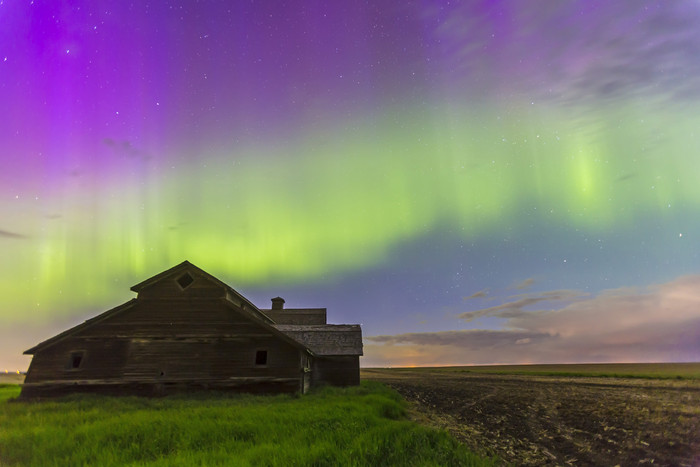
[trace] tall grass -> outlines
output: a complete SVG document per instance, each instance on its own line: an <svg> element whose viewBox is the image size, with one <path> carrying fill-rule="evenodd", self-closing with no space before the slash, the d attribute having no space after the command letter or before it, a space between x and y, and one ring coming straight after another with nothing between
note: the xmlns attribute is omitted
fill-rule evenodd
<svg viewBox="0 0 700 467"><path fill-rule="evenodd" d="M316 466L349 465L493 465L493 461L478 458L444 432L434 431L406 420L404 402L397 393L377 383L365 382L359 388L327 388L304 397L201 394L154 399L127 397L118 398L86 395L72 396L56 401L26 403L10 401L19 394L19 386L0 387L0 465L74 466L87 465L146 465L153 466L192 465L305 465Z"/></svg>

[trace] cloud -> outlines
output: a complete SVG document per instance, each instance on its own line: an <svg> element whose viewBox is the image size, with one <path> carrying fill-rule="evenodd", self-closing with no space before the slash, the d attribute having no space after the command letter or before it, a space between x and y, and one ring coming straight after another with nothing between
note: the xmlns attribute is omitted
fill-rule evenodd
<svg viewBox="0 0 700 467"><path fill-rule="evenodd" d="M544 333L535 333L527 331L474 330L449 331L418 333L410 333L395 335L374 336L366 338L370 341L389 345L408 344L413 344L429 346L453 346L468 350L478 350L514 344L527 340L530 342L539 340L552 339L551 335Z"/></svg>
<svg viewBox="0 0 700 467"><path fill-rule="evenodd" d="M532 8L512 6L510 12L526 28L514 29L519 39L498 44L494 53L504 56L527 55L529 50L538 50L538 56L547 62L547 68L523 62L512 66L521 71L518 86L530 96L537 92L542 100L556 99L560 104L575 104L592 103L597 110L601 101L622 100L650 94L679 99L696 99L700 93L700 81L694 78L700 73L700 62L696 58L700 53L698 23L700 12L696 2L669 2L662 8L651 9L639 2L606 2L595 8L582 10L576 1L550 8ZM491 36L486 29L489 21L482 18L485 13L475 10L477 3L467 2L451 8L450 21L442 21L437 32L443 44L449 44L455 72L464 72L467 78L479 75L487 87L500 81L495 79L503 70L483 62L483 49L495 45L487 43ZM563 29L552 25L570 23L575 17L576 27ZM584 27L594 34L576 34L577 27Z"/></svg>
<svg viewBox="0 0 700 467"><path fill-rule="evenodd" d="M476 329L374 336L366 337L364 366L523 363L630 362L679 361L700 361L700 275L681 277L668 283L642 288L628 288L609 290L585 299L580 291L551 291L536 297L524 297L500 306L472 312L484 316L498 316L507 318L504 328L497 330ZM555 310L529 312L521 310L524 306L542 301L544 296L565 297L578 297L575 301Z"/></svg>
<svg viewBox="0 0 700 467"><path fill-rule="evenodd" d="M101 142L104 145L114 150L121 155L125 155L129 157L138 157L144 160L148 160L149 156L142 151L133 146L131 142L126 140L117 140L110 138L103 138Z"/></svg>
<svg viewBox="0 0 700 467"><path fill-rule="evenodd" d="M30 238L26 235L17 233L4 230L0 230L0 237L4 238L17 239L25 239Z"/></svg>
<svg viewBox="0 0 700 467"><path fill-rule="evenodd" d="M626 173L628 174L624 174L615 179L616 182L620 182L632 179L637 177L637 174L633 173Z"/></svg>
<svg viewBox="0 0 700 467"><path fill-rule="evenodd" d="M530 287L535 283L535 279L533 278L528 278L513 286L517 289L522 290Z"/></svg>
<svg viewBox="0 0 700 467"><path fill-rule="evenodd" d="M488 289L485 289L480 291L476 292L469 296L463 297L463 300L468 300L476 298L482 298L487 297L488 293Z"/></svg>
<svg viewBox="0 0 700 467"><path fill-rule="evenodd" d="M543 302L553 301L557 302L562 301L572 301L587 295L581 292L573 290L556 290L535 294L515 295L508 298L516 300L496 306L473 311L460 313L458 317L466 321L470 321L484 317L515 318L528 314L538 313L536 311L526 311L524 308Z"/></svg>

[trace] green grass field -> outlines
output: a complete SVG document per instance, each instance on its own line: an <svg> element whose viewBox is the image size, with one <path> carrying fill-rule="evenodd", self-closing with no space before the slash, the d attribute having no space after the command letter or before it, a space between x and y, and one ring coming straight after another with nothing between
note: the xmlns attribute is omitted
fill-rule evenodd
<svg viewBox="0 0 700 467"><path fill-rule="evenodd" d="M0 385L0 466L126 465L138 466L209 465L312 466L351 465L494 465L494 461L479 459L446 433L425 428L407 420L404 402L397 393L376 382L365 382L359 387L342 389L329 387L306 396L265 396L210 394L182 395L158 399L77 395L54 401L28 403L12 401L19 393L19 385Z"/></svg>
<svg viewBox="0 0 700 467"><path fill-rule="evenodd" d="M696 380L700 378L700 363L607 363L603 364L549 364L515 365L464 366L450 367L436 367L430 369L433 371L479 373L496 374L575 377L612 377L627 378Z"/></svg>

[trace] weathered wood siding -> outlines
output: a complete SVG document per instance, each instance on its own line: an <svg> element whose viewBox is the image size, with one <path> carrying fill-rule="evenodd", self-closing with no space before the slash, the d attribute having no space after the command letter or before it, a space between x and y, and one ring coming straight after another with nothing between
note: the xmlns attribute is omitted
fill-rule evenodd
<svg viewBox="0 0 700 467"><path fill-rule="evenodd" d="M132 337L162 337L213 336L220 337L231 335L244 335L253 336L261 332L261 327L253 319L226 306L221 299L200 299L194 300L183 297L182 299L165 298L156 300L140 299L132 307L81 332L82 335L105 337L127 336ZM269 334L268 330L263 332Z"/></svg>
<svg viewBox="0 0 700 467"><path fill-rule="evenodd" d="M226 293L226 289L194 272L188 271L187 273L195 280L184 289L178 284L177 279L183 275L183 273L174 274L170 277L164 278L146 286L138 292L138 299L174 297L189 298L211 298L224 297Z"/></svg>
<svg viewBox="0 0 700 467"><path fill-rule="evenodd" d="M33 358L24 381L25 384L49 381L69 381L89 379L105 379L116 378L120 376L128 355L129 341L124 339L107 340L77 337L68 339L40 352ZM70 368L71 354L75 352L83 352L80 368L76 369Z"/></svg>
<svg viewBox="0 0 700 467"><path fill-rule="evenodd" d="M320 308L316 309L292 309L270 310L266 309L261 311L271 318L275 323L284 325L288 324L299 325L321 325L326 324L327 320L326 315L327 313L325 308Z"/></svg>
<svg viewBox="0 0 700 467"><path fill-rule="evenodd" d="M26 378L24 396L52 390L67 383L94 387L120 385L138 389L143 394L144 385L153 385L153 392L161 392L167 387L180 388L191 386L265 390L267 385L270 390L295 391L300 389L302 376L301 357L302 350L276 335L250 317L227 306L220 298L178 298L158 299L154 292L147 300L141 298L130 308L92 325L35 354ZM82 361L78 369L70 368L71 355L76 352L82 352ZM202 297L216 297L211 288L201 287L197 293ZM256 351L267 351L265 365L256 364ZM172 294L163 286L158 293ZM177 292L185 294L189 289Z"/></svg>
<svg viewBox="0 0 700 467"><path fill-rule="evenodd" d="M359 384L359 357L362 353L361 331L357 325L326 325L326 308L260 310L236 291L191 263L184 262L132 287L138 297L41 343L25 352L34 355L22 391L22 397L48 396L74 392L97 392L121 394L158 394L194 388L210 388L252 391L306 391L312 386L325 384L342 385ZM285 301L275 298L273 304Z"/></svg>
<svg viewBox="0 0 700 467"><path fill-rule="evenodd" d="M360 383L359 372L359 356L333 356L331 357L317 357L313 359L312 374L312 385L316 386L326 384L340 386L346 386L357 385Z"/></svg>

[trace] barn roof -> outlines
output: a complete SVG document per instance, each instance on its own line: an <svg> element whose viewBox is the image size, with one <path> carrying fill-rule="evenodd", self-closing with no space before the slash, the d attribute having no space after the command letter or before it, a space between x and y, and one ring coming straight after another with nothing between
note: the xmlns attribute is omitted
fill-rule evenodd
<svg viewBox="0 0 700 467"><path fill-rule="evenodd" d="M318 324L326 320L326 308L318 308L275 310L262 310L225 283L194 265L187 260L134 286L130 289L138 293L147 287L161 280L184 271L191 271L224 288L227 292L226 297L221 299L230 308L251 318L268 330L282 339L297 347L302 348L314 355L324 356L363 355L361 329L359 325L338 325ZM127 310L139 301L138 297L111 309L42 342L24 352L24 354L33 354L87 328ZM279 319L282 324L274 324Z"/></svg>
<svg viewBox="0 0 700 467"><path fill-rule="evenodd" d="M131 300L90 319L48 339L25 351L22 353L30 355L34 354L39 350L50 346L62 340L67 337L99 323L104 320L122 312L132 307L139 299L131 299ZM242 309L234 305L230 300L221 298L222 302L234 311L248 316L258 322L258 324L284 340L297 347L311 350L303 343L286 333L278 329L268 321L269 318L265 319L247 309Z"/></svg>
<svg viewBox="0 0 700 467"><path fill-rule="evenodd" d="M116 307L104 312L77 325L52 337L23 352L23 354L32 355L38 350L49 346L63 339L64 338L91 326L105 319L130 308L136 303L137 299L134 298Z"/></svg>
<svg viewBox="0 0 700 467"><path fill-rule="evenodd" d="M363 355L362 336L360 325L276 325L272 326L305 346L315 354L321 356Z"/></svg>

